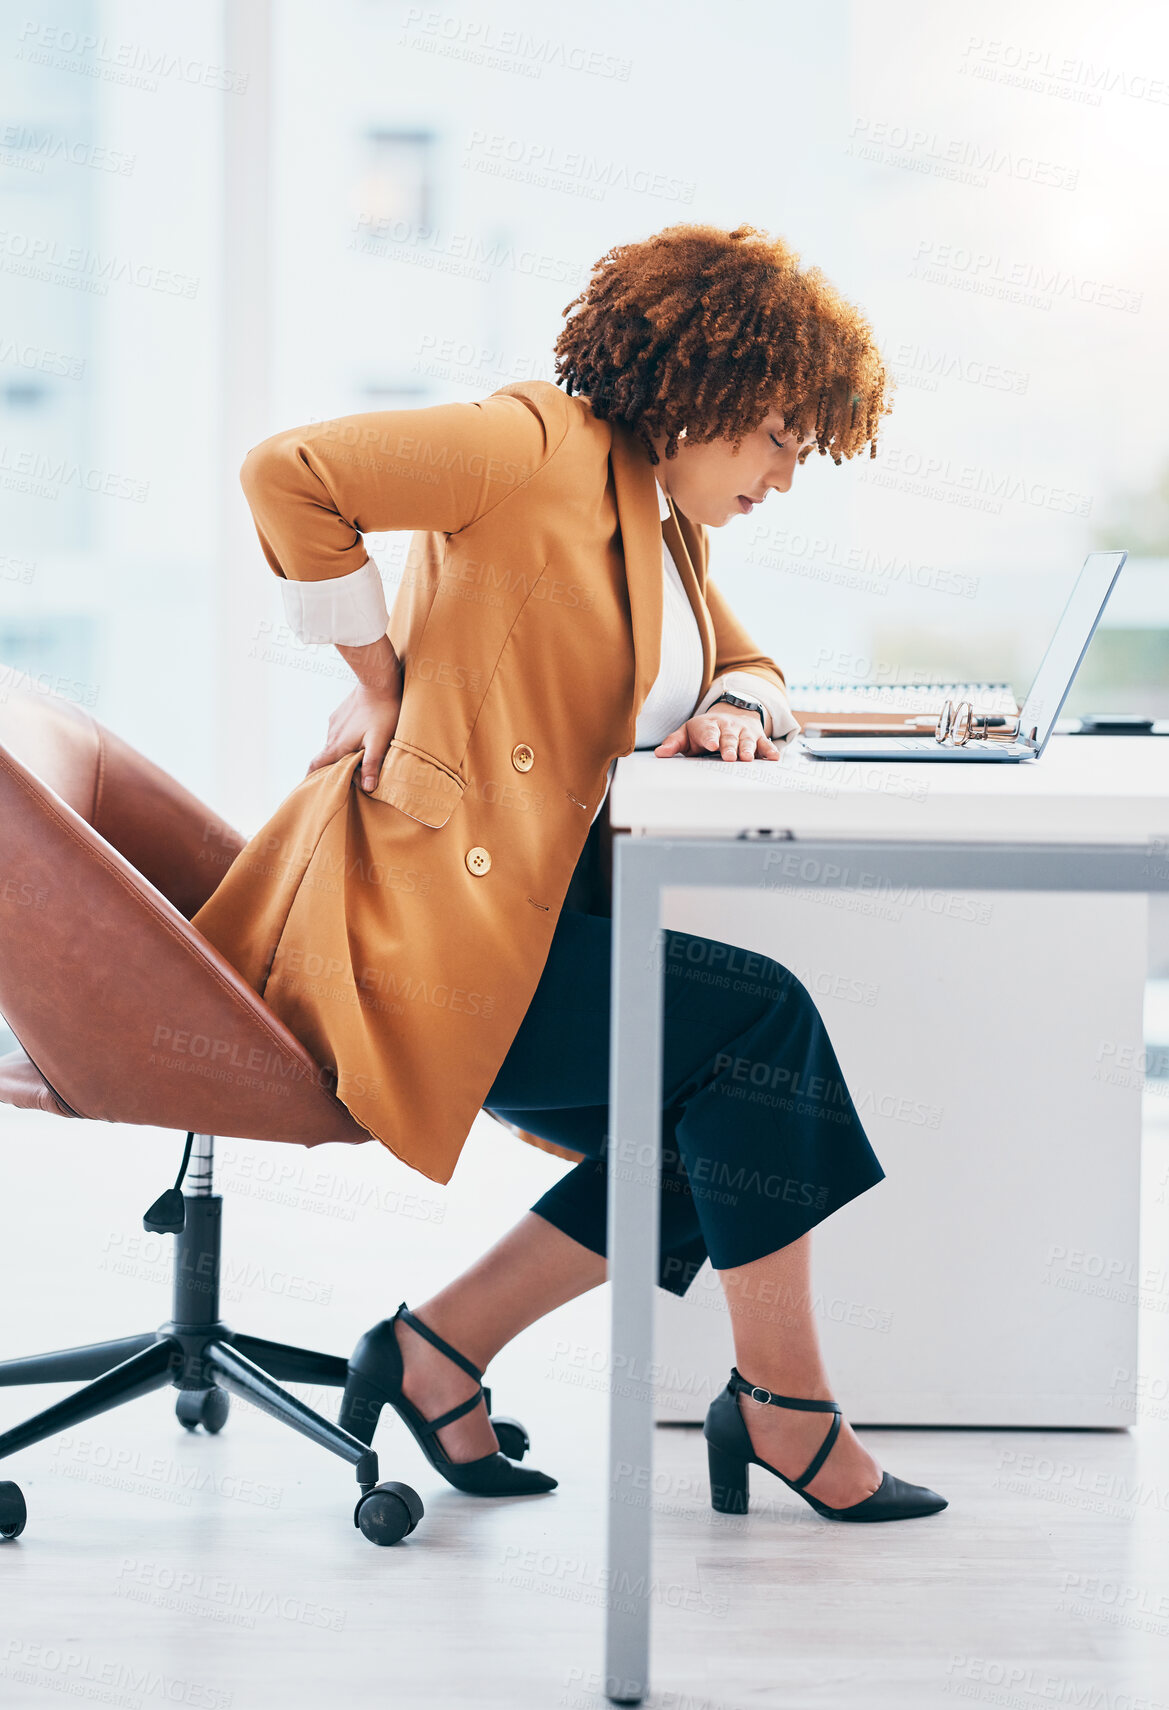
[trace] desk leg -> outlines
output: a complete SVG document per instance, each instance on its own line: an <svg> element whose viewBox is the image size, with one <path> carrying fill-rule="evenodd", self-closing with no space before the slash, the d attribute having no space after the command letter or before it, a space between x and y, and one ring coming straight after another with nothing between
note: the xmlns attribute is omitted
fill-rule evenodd
<svg viewBox="0 0 1169 1710"><path fill-rule="evenodd" d="M614 842L613 949L607 1247L611 1296L611 1350L605 1690L611 1702L638 1704L648 1691L652 1541L652 1478L654 1385L651 1376L659 1226L661 1126L662 962L659 942L660 890L648 864L623 836Z"/></svg>
<svg viewBox="0 0 1169 1710"><path fill-rule="evenodd" d="M920 886L941 890L1169 891L1169 865L1139 846L866 843L807 840L784 846L725 838L710 840L620 836L614 840L613 946L608 1225L611 1297L611 1360L606 1648L606 1694L612 1702L639 1704L648 1693L652 1519L653 1384L647 1379L652 1355L659 1224L663 959L659 928L663 886L813 886L825 891L856 889L849 874L871 885ZM786 869L794 848L795 867Z"/></svg>

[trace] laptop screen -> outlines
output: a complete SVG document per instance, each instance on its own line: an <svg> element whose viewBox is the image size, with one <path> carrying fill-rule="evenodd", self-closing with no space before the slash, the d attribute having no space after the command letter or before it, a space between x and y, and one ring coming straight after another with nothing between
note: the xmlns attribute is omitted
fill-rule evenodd
<svg viewBox="0 0 1169 1710"><path fill-rule="evenodd" d="M1126 551L1106 551L1089 554L1072 589L1056 629L1020 712L1020 740L1034 743L1037 755L1044 749L1097 626L1100 617L1127 556Z"/></svg>

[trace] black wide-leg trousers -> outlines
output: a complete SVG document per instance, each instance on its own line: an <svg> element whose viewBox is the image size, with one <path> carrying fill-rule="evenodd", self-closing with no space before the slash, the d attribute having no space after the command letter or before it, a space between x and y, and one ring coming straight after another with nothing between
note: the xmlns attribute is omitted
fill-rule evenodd
<svg viewBox="0 0 1169 1710"><path fill-rule="evenodd" d="M663 930L663 1055L659 1286L683 1296L707 1257L716 1270L735 1268L786 1246L884 1177L850 1097L818 1007L793 973L768 957L701 936ZM610 918L562 909L545 969L484 1107L526 1131L584 1154L530 1209L595 1253L606 1252L611 934Z"/></svg>

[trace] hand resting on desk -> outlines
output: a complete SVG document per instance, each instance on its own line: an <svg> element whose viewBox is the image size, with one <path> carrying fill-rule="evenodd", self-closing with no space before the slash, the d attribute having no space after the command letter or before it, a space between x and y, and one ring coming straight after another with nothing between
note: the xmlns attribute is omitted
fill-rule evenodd
<svg viewBox="0 0 1169 1710"><path fill-rule="evenodd" d="M756 714L716 704L716 708L690 719L664 739L653 751L656 757L667 758L679 755L709 757L716 752L725 760L780 759L779 745L766 736Z"/></svg>

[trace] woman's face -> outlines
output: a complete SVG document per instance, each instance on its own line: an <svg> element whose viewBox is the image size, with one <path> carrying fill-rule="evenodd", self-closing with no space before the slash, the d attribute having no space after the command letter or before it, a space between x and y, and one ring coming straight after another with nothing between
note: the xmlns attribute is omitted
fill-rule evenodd
<svg viewBox="0 0 1169 1710"><path fill-rule="evenodd" d="M667 460L663 456L665 437L654 441L660 460L654 471L659 481L678 509L693 522L719 528L735 516L748 514L773 489L785 494L790 488L798 454L811 440L797 441L794 435L785 432L782 414L773 410L741 443L737 450L732 450L729 440L719 439L703 444L689 445L684 437L680 440L675 458Z"/></svg>

